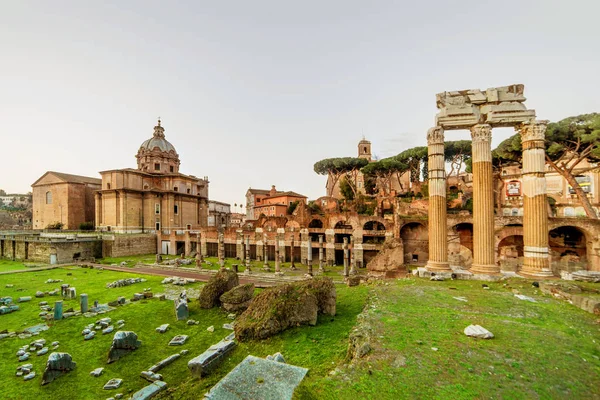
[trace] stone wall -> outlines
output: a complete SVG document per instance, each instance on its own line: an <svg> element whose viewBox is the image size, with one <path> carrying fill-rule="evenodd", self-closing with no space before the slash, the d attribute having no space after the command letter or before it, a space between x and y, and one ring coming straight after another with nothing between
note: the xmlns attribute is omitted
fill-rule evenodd
<svg viewBox="0 0 600 400"><path fill-rule="evenodd" d="M45 263L51 263L51 255L56 254L56 263L67 263L79 260L88 260L92 258L98 258L102 257L102 242L98 240L72 241L51 241L29 240L1 240L0 246L4 249L3 257L5 258L25 261ZM14 244L14 253L13 250L13 242Z"/></svg>
<svg viewBox="0 0 600 400"><path fill-rule="evenodd" d="M129 234L125 235L117 234L113 235L104 235L102 243L102 252L104 257L116 257L137 255L150 254L157 254L157 238L155 234Z"/></svg>

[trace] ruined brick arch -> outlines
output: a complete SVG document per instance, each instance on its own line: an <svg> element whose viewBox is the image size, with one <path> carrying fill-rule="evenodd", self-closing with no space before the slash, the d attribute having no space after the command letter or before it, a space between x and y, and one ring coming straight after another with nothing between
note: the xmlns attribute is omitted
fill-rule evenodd
<svg viewBox="0 0 600 400"><path fill-rule="evenodd" d="M300 224L296 221L292 220L288 220L285 225L285 228L294 228L295 230L299 230L300 228Z"/></svg>
<svg viewBox="0 0 600 400"><path fill-rule="evenodd" d="M325 226L324 225L323 221L319 218L313 218L308 225L308 228L321 229Z"/></svg>
<svg viewBox="0 0 600 400"><path fill-rule="evenodd" d="M365 230L377 231L386 230L386 228L384 224L379 221L374 220L370 220L366 222L363 225L362 229Z"/></svg>
<svg viewBox="0 0 600 400"><path fill-rule="evenodd" d="M407 222L400 227L399 234L403 244L404 256L405 257L404 262L408 264L415 263L422 264L426 262L429 256L428 249L429 238L427 225L421 222L411 221L412 222Z"/></svg>
<svg viewBox="0 0 600 400"><path fill-rule="evenodd" d="M591 235L588 231L577 224L560 224L562 225L551 228L549 232L549 242L551 261L553 263L561 263L562 261L580 263L589 269L592 254L590 252L593 245Z"/></svg>
<svg viewBox="0 0 600 400"><path fill-rule="evenodd" d="M348 218L343 216L339 216L341 217L331 218L330 221L329 228L334 229L344 229L339 227L343 225L352 226L352 230L356 229L356 225L355 221L353 224L352 218Z"/></svg>
<svg viewBox="0 0 600 400"><path fill-rule="evenodd" d="M500 250L499 246L502 241L508 237L513 236L524 236L523 229L522 225L514 226L506 226L501 229L495 236L495 251L497 255Z"/></svg>
<svg viewBox="0 0 600 400"><path fill-rule="evenodd" d="M260 226L264 229L270 228L273 229L281 228L285 227L287 220L286 218L276 217L266 217Z"/></svg>

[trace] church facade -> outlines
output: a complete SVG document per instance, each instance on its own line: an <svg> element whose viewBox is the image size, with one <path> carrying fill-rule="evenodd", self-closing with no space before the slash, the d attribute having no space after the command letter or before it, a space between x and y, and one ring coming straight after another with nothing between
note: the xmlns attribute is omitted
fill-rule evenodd
<svg viewBox="0 0 600 400"><path fill-rule="evenodd" d="M95 224L97 230L121 233L134 233L179 230L194 230L207 226L208 206L208 177L200 178L190 175L179 173L180 162L179 157L173 145L166 140L163 128L159 120L152 137L142 143L137 153L137 169L130 168L101 171L102 185L95 195Z"/></svg>

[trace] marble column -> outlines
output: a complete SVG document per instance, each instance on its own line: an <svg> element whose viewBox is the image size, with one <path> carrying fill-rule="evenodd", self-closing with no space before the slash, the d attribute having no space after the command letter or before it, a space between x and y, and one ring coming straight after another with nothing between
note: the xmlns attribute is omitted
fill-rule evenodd
<svg viewBox="0 0 600 400"><path fill-rule="evenodd" d="M350 269L349 273L350 275L354 275L358 274L358 272L356 268L357 264L355 246L355 240L353 235L350 240L350 248L349 252L350 264Z"/></svg>
<svg viewBox="0 0 600 400"><path fill-rule="evenodd" d="M430 128L427 134L428 150L428 174L429 196L428 222L429 244L429 258L426 267L427 270L433 272L451 272L448 260L447 219L446 179L444 153L444 130L440 127Z"/></svg>
<svg viewBox="0 0 600 400"><path fill-rule="evenodd" d="M549 277L553 275L550 265L548 238L548 221L545 170L545 146L544 142L546 129L548 121L532 121L521 125L519 129L521 134L523 154L522 173L523 212L524 252L524 262L520 274L529 277Z"/></svg>
<svg viewBox="0 0 600 400"><path fill-rule="evenodd" d="M267 238L267 234L264 234L263 237L263 269L269 270L268 257Z"/></svg>
<svg viewBox="0 0 600 400"><path fill-rule="evenodd" d="M246 257L245 265L246 267L250 267L250 238L248 234L245 239L245 259Z"/></svg>
<svg viewBox="0 0 600 400"><path fill-rule="evenodd" d="M61 320L63 316L63 301L61 300L55 302L54 311L54 320Z"/></svg>
<svg viewBox="0 0 600 400"><path fill-rule="evenodd" d="M349 258L348 251L348 241L347 237L344 237L343 240L343 247L342 245L343 251L343 273L344 277L348 277L349 276L348 263L348 256Z"/></svg>
<svg viewBox="0 0 600 400"><path fill-rule="evenodd" d="M219 264L221 268L224 268L225 263L224 258L225 258L224 251L224 235L221 231L218 234L218 256Z"/></svg>
<svg viewBox="0 0 600 400"><path fill-rule="evenodd" d="M323 239L323 235L319 235L319 272L322 273L324 272L324 258Z"/></svg>
<svg viewBox="0 0 600 400"><path fill-rule="evenodd" d="M80 297L80 304L81 312L82 314L88 312L88 295L86 294L81 294Z"/></svg>
<svg viewBox="0 0 600 400"><path fill-rule="evenodd" d="M491 139L492 127L487 124L479 124L471 127L472 145L473 194L473 262L470 270L474 273L488 275L500 273L500 267L495 263L494 218L493 176L492 169Z"/></svg>
<svg viewBox="0 0 600 400"><path fill-rule="evenodd" d="M307 249L307 263L308 269L307 273L312 276L313 275L312 260L312 241L310 236L308 236Z"/></svg>
<svg viewBox="0 0 600 400"><path fill-rule="evenodd" d="M294 245L294 234L292 233L291 237L290 254L290 262L291 260L290 270L297 270L294 259L295 258Z"/></svg>
<svg viewBox="0 0 600 400"><path fill-rule="evenodd" d="M197 232L196 245L196 265L200 268L203 261L202 253L201 234Z"/></svg>
<svg viewBox="0 0 600 400"><path fill-rule="evenodd" d="M246 242L245 240L246 245L245 248L246 256L246 260L245 271L243 271L247 274L250 274L251 272L250 257L250 235L246 236Z"/></svg>
<svg viewBox="0 0 600 400"><path fill-rule="evenodd" d="M280 252L279 239L278 235L276 235L275 242L275 271L278 275L279 274L281 273L280 262Z"/></svg>

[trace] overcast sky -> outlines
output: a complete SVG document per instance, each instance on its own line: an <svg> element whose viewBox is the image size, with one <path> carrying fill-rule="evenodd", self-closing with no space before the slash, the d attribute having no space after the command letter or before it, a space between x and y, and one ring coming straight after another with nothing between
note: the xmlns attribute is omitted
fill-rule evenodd
<svg viewBox="0 0 600 400"><path fill-rule="evenodd" d="M0 1L0 106L1 152L0 187L9 192L28 192L31 184L47 170L99 177L98 171L136 166L135 155L141 143L151 137L157 117L161 116L166 136L179 152L182 173L210 177L210 198L235 204L244 202L247 187L293 190L314 199L325 194L325 178L313 173L313 164L320 159L356 155L358 142L363 135L373 143L373 154L385 158L410 147L426 144L426 131L434 124L436 92L524 83L528 107L536 110L539 119L557 120L577 114L600 111L600 1L559 0L521 1L232 1ZM511 134L512 130L494 130L494 145ZM447 132L447 140L470 138L466 132Z"/></svg>

